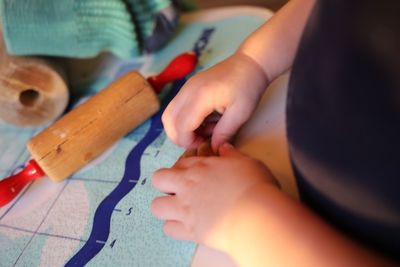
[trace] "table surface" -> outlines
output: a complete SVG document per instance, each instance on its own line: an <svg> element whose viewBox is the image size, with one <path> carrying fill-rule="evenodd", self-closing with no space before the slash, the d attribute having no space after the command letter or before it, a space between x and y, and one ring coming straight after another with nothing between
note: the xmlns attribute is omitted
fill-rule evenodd
<svg viewBox="0 0 400 267"><path fill-rule="evenodd" d="M99 251L93 259L85 255L88 265L99 266L119 265L144 266L233 266L231 260L225 255L202 246L196 248L195 244L176 241L168 238L162 232L162 222L154 219L148 208L152 199L158 194L148 182L153 171L161 167L172 165L184 150L171 144L163 132L143 151L140 177L128 180L135 184L110 212L108 220L103 220L103 207L109 195L120 187L128 157L151 129L151 125L159 123L156 116L132 132L90 164L62 183L55 184L46 179L39 180L29 185L15 201L0 209L0 266L59 266L63 265L86 246L98 247ZM84 94L89 97L130 69L138 69L146 76L160 71L173 56L187 50L198 49L201 53L199 66L197 72L209 67L232 54L248 34L272 16L272 12L264 9L247 7L208 10L183 16L182 23L177 35L166 48L156 54L132 60L120 60L108 54L92 60L72 60L67 62L71 88L76 92L84 89ZM239 149L265 162L280 181L285 191L296 197L293 177L291 174L284 134L284 105L286 97L287 75L284 75L269 87L261 102L259 109L241 132L236 144ZM27 141L42 128L20 129L0 123L0 177L4 177L19 169L30 158L24 146ZM105 230L109 231L104 239L96 239L97 234L105 234ZM170 89L178 89L183 83L175 83ZM101 215L100 220L96 219L97 214Z"/></svg>

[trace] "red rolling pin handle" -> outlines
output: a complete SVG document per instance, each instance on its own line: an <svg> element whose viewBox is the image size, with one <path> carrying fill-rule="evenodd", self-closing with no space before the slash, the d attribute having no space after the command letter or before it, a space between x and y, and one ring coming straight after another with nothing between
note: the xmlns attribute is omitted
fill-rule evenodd
<svg viewBox="0 0 400 267"><path fill-rule="evenodd" d="M4 206L14 199L28 183L36 179L42 178L45 174L36 161L30 160L22 171L16 174L6 178L0 181L0 207ZM182 78L184 77L194 70L197 63L197 55L192 52L187 52L179 55L171 61L165 69L158 75L149 77L147 80L157 93L160 93L161 89L168 83Z"/></svg>
<svg viewBox="0 0 400 267"><path fill-rule="evenodd" d="M4 179L0 181L0 207L4 206L18 195L19 193L30 181L43 177L45 174L34 160L30 160L22 171L16 174Z"/></svg>
<svg viewBox="0 0 400 267"><path fill-rule="evenodd" d="M197 55L193 52L188 52L181 54L174 58L162 72L155 76L152 76L147 79L150 84L157 93L160 93L163 87L167 84L173 81L180 79L184 77L193 71L197 63L198 59Z"/></svg>

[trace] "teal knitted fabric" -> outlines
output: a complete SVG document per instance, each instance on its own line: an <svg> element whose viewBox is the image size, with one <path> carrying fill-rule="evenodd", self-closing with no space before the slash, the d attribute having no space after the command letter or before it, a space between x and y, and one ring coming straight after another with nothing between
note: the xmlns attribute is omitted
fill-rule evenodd
<svg viewBox="0 0 400 267"><path fill-rule="evenodd" d="M125 58L140 55L144 50L151 52L159 48L167 42L175 28L179 13L170 0L58 0L0 0L0 9L4 37L8 53L16 55L40 55L55 56L78 57L82 58L95 56L103 51L109 51L120 57Z"/></svg>

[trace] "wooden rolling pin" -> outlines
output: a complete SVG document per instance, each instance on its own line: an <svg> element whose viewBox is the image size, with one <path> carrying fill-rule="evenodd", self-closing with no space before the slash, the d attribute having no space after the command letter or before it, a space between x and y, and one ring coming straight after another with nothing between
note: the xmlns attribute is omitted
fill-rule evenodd
<svg viewBox="0 0 400 267"><path fill-rule="evenodd" d="M7 54L0 26L0 118L9 123L20 126L36 126L53 120L60 116L65 109L67 105L69 97L69 92L65 80L65 76L63 70L54 62L40 58L11 56Z"/></svg>
<svg viewBox="0 0 400 267"><path fill-rule="evenodd" d="M142 123L159 109L160 105L156 94L145 78L137 72L133 71L128 73L94 96L86 103L81 105L43 131L28 142L27 147L32 156L48 176L55 181L61 181L81 167L85 165L135 127Z"/></svg>
<svg viewBox="0 0 400 267"><path fill-rule="evenodd" d="M190 52L180 55L174 59L160 75L145 79L142 75L135 71L130 72L114 82L86 102L71 111L52 125L34 137L28 142L27 146L33 158L28 163L24 170L17 174L0 181L0 207L12 200L22 189L27 183L46 174L51 179L57 182L63 180L92 160L123 136L157 112L160 106L156 93L167 83L184 77L193 70L197 62L197 56Z"/></svg>

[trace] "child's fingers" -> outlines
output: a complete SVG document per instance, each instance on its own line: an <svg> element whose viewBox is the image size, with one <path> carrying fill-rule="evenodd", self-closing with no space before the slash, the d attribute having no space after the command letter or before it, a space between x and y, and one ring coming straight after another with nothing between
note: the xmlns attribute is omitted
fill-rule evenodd
<svg viewBox="0 0 400 267"><path fill-rule="evenodd" d="M216 152L215 154L211 147L211 141L209 140L207 140L203 142L196 148L198 149L188 149L183 153L179 159L175 164L174 167L181 167L186 166L178 163L183 160L185 158L196 157L200 157L217 156Z"/></svg>
<svg viewBox="0 0 400 267"><path fill-rule="evenodd" d="M181 192L187 188L189 179L186 178L190 175L191 169L194 166L199 164L205 158L199 157L188 157L190 158L185 158L178 160L175 164L173 168L167 168L161 169L155 172L152 178L152 183L155 188L159 191L168 194L177 194Z"/></svg>
<svg viewBox="0 0 400 267"><path fill-rule="evenodd" d="M195 131L196 135L200 136L204 139L210 139L217 123L221 117L223 112L219 113L216 111L214 111L214 112L207 116L203 122Z"/></svg>
<svg viewBox="0 0 400 267"><path fill-rule="evenodd" d="M164 225L163 229L165 234L170 237L175 239L182 240L193 241L193 236L191 232L187 230L185 226L182 222L178 221L168 220Z"/></svg>
<svg viewBox="0 0 400 267"><path fill-rule="evenodd" d="M161 196L163 197L158 197L153 200L151 204L151 210L154 216L159 219L164 220L182 220L185 216L183 207L182 206L175 196Z"/></svg>
<svg viewBox="0 0 400 267"><path fill-rule="evenodd" d="M227 142L224 142L219 148L218 152L220 156L225 157L243 157L244 155L243 153L238 150L231 144Z"/></svg>
<svg viewBox="0 0 400 267"><path fill-rule="evenodd" d="M181 179L180 171L175 168L171 168L169 169L165 168L159 170L155 172L152 178L152 183L153 185L158 191L170 194L176 193L178 187L182 182L182 177Z"/></svg>
<svg viewBox="0 0 400 267"><path fill-rule="evenodd" d="M182 159L185 158L197 156L197 149L187 149L180 157L177 162ZM176 162L175 165L173 166L176 166Z"/></svg>
<svg viewBox="0 0 400 267"><path fill-rule="evenodd" d="M196 131L202 124L204 120L207 116L213 112L213 108L206 99L206 102L202 101L197 101L192 103L188 103L184 108L177 118L177 130L178 144L187 147L194 147L193 143L195 143L196 139L201 139L203 142L203 136L199 136Z"/></svg>
<svg viewBox="0 0 400 267"><path fill-rule="evenodd" d="M183 91L183 87L180 92L175 97L168 105L164 111L162 115L162 121L164 129L167 135L172 141L173 143L178 144L178 138L177 127L178 129L177 121L177 117L181 109L185 99L185 95L182 95Z"/></svg>
<svg viewBox="0 0 400 267"><path fill-rule="evenodd" d="M175 122L175 114L178 110L175 109L174 104L174 100L172 100L166 108L163 113L161 119L162 119L163 127L166 133L169 138L173 143L177 144L178 140L177 141L178 137Z"/></svg>
<svg viewBox="0 0 400 267"><path fill-rule="evenodd" d="M202 157L216 156L216 155L213 151L211 147L211 143L209 139L198 146L197 152L197 156Z"/></svg>
<svg viewBox="0 0 400 267"><path fill-rule="evenodd" d="M248 118L250 115L246 107L242 108L241 105L237 104L225 110L224 114L222 116L216 125L212 136L212 140L211 144L214 151L218 151L218 147L224 143L230 141L235 134L238 130Z"/></svg>
<svg viewBox="0 0 400 267"><path fill-rule="evenodd" d="M201 142L195 132L203 122L206 117L214 111L213 104L210 94L206 94L206 90L199 90L199 94L196 97L186 98L183 105L181 99L171 104L164 113L163 118L164 127L169 137L177 144L184 147L193 147L195 142Z"/></svg>

